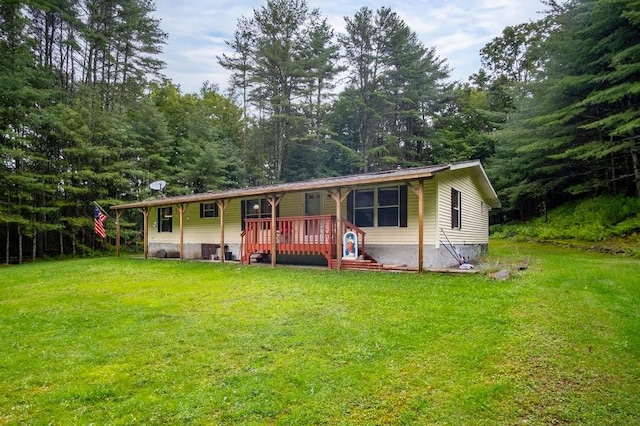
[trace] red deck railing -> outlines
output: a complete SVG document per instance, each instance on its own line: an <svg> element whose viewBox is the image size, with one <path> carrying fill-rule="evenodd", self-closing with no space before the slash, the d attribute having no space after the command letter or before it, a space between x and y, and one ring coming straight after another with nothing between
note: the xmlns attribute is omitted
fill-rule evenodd
<svg viewBox="0 0 640 426"><path fill-rule="evenodd" d="M287 217L276 218L276 254L303 255L321 255L325 257L330 265L332 259L336 257L336 239L349 229L357 233L360 253L364 253L364 231L344 219L342 229L338 234L336 216L320 215L321 216ZM272 250L272 243L271 218L244 219L245 228L242 234L242 261L248 263L253 253L269 254Z"/></svg>

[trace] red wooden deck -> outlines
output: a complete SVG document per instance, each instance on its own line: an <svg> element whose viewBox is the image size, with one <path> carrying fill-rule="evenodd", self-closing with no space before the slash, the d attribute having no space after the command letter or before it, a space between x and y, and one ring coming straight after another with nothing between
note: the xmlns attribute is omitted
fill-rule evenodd
<svg viewBox="0 0 640 426"><path fill-rule="evenodd" d="M358 241L360 253L365 254L364 245L365 232L342 218L343 227L338 233L336 216L323 215L321 216L291 217L276 218L275 246L276 254L299 255L321 255L326 258L330 268L332 264L332 259L336 259L336 238L341 238L344 232L351 230L355 232L358 237ZM261 219L244 219L245 228L242 234L242 262L248 263L253 253L270 254L272 250L272 218L263 218Z"/></svg>

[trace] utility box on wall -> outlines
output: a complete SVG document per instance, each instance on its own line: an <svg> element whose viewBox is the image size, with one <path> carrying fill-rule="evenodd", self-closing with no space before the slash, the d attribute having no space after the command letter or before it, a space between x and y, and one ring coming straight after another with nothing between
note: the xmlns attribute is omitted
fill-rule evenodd
<svg viewBox="0 0 640 426"><path fill-rule="evenodd" d="M216 255L217 257L217 252L220 246L219 244L201 244L201 249L202 259L207 260L213 260Z"/></svg>

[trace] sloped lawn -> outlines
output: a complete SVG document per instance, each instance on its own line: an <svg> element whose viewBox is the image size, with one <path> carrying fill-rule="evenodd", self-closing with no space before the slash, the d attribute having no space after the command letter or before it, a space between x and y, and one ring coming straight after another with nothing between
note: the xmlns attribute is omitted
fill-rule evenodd
<svg viewBox="0 0 640 426"><path fill-rule="evenodd" d="M640 260L529 244L499 241L492 244L491 262L510 263L531 255L530 269L503 282L493 281L482 275L450 275L349 272L338 273L319 269L277 268L191 262L104 258L50 262L0 268L0 424L569 424L640 424Z"/></svg>

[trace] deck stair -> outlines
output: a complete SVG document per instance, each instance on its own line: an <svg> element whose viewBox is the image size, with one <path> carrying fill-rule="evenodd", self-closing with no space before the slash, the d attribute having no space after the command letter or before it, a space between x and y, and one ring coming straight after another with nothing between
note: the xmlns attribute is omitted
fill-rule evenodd
<svg viewBox="0 0 640 426"><path fill-rule="evenodd" d="M374 259L342 259L341 266L341 270L352 270L375 271L409 271L414 270L405 264L384 264L376 262ZM338 259L332 259L330 268L337 269L338 265Z"/></svg>

